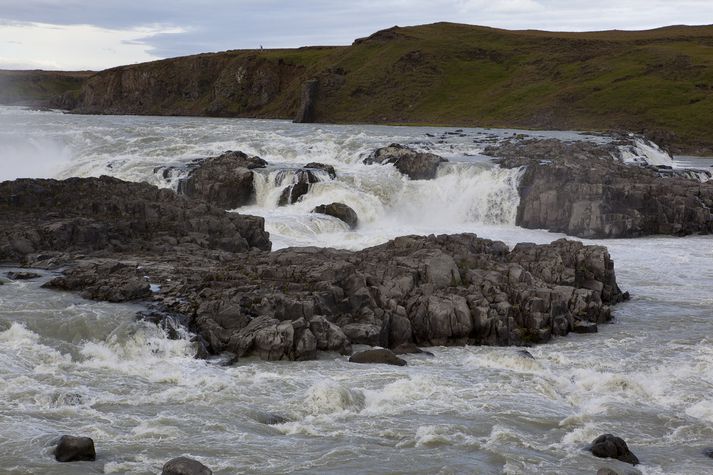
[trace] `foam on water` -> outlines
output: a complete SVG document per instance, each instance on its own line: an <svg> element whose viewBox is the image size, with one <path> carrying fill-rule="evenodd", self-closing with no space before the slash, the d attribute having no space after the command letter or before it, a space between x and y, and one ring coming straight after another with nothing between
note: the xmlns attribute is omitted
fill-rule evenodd
<svg viewBox="0 0 713 475"><path fill-rule="evenodd" d="M99 303L39 288L48 275L35 282L10 282L0 286L0 419L0 466L12 473L158 473L165 460L184 454L199 459L218 473L369 473L377 470L398 473L544 473L591 474L604 465L626 474L630 466L594 458L582 448L599 434L610 432L624 437L643 463L637 469L646 474L697 474L710 472L710 461L701 452L713 439L713 407L709 401L713 378L713 241L707 236L680 239L667 237L584 242L607 245L614 259L620 286L632 293L633 300L615 307L615 325L602 325L598 334L569 336L529 350L534 359L524 357L514 348L430 348L435 356L407 355L407 367L356 365L337 355L322 355L321 360L296 363L247 360L228 368L196 359L188 337L172 341L159 328L133 319L137 306ZM108 174L173 186L153 169L236 148L266 158L272 167L257 174L258 204L243 211L264 215L276 246L313 244L358 249L401 235L468 231L507 242L549 242L562 236L513 227L518 170L499 170L478 154L486 142L513 132L468 130L438 139L445 129L296 125L278 121L261 122L218 119L67 116L0 109L0 133L46 138L65 152L69 165L60 176ZM432 181L414 182L403 177L391 166L365 166L360 162L369 151L394 141L445 155L450 161ZM291 206L276 207L284 183L274 182L280 169L296 169L312 161L332 164L338 173L335 181L322 176L302 201ZM62 432L94 436L100 457L96 464L57 465L50 454L53 442ZM310 213L316 205L341 201L358 211L361 226L353 233L337 219ZM285 416L290 422L270 426L259 422L263 413Z"/></svg>

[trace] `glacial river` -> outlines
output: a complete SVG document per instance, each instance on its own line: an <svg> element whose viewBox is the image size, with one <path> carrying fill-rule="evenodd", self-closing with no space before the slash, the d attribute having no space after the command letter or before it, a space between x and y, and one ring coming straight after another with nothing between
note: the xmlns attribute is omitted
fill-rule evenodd
<svg viewBox="0 0 713 475"><path fill-rule="evenodd" d="M615 322L590 335L572 335L529 349L535 359L522 358L513 347L428 348L435 356L408 356L408 367L353 365L339 355L324 354L318 361L291 363L245 359L230 367L195 359L188 340L171 340L154 326L134 320L138 306L89 302L75 295L40 289L51 273L33 281L8 281L0 287L0 474L157 474L166 460L183 454L198 459L220 474L348 473L353 474L593 474L601 467L647 474L713 474L713 460L702 453L713 441L713 236L680 238L659 237L630 240L586 241L607 246L615 261L619 285L633 295L631 301L615 306ZM490 143L515 134L598 140L607 138L560 132L359 126L296 125L289 122L167 117L79 116L0 107L0 179L107 175L173 187L179 175L164 177L158 167L183 165L192 159L236 149L261 156L272 165L256 177L257 205L237 211L265 216L275 249L300 244L358 249L378 244L398 235L467 232L513 244L522 241L547 243L563 235L514 227L518 172L497 169L480 152ZM451 160L432 182L410 182L390 167L361 165L365 153L394 141L429 150ZM281 208L276 205L281 188L275 184L276 171L316 161L335 166L338 178L317 183L301 203ZM50 453L54 440L63 433L91 436L97 445L96 463L57 464ZM622 436L642 463L634 469L618 461L597 459L582 449L602 432ZM354 232L334 218L309 213L317 204L341 201L358 211L361 226ZM643 148L633 152L651 160L666 160L659 151ZM266 414L279 414L290 421L276 426L263 424Z"/></svg>

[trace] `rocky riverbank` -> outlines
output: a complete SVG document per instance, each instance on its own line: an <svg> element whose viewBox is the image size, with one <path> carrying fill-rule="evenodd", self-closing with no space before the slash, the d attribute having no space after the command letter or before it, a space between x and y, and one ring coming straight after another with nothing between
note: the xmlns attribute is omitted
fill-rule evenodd
<svg viewBox="0 0 713 475"><path fill-rule="evenodd" d="M604 248L563 240L547 245L521 244L510 250L505 244L468 234L421 237L407 236L358 252L318 248L291 248L271 253L263 219L224 212L199 199L192 199L150 186L106 177L64 180L19 180L0 184L0 259L38 267L67 266L65 273L47 284L50 288L75 291L90 299L114 301L144 300L156 310L153 319L185 322L197 335L196 344L209 353L231 352L238 356L255 355L265 359L313 359L320 350L349 354L353 343L394 348L405 343L428 345L520 345L544 342L554 336L596 331L596 324L611 320L611 306L627 297L617 287L613 262Z"/></svg>

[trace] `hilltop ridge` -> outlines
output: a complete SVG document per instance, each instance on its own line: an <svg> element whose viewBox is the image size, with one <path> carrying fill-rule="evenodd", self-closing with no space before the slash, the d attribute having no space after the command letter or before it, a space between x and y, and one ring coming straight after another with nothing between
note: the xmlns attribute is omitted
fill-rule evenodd
<svg viewBox="0 0 713 475"><path fill-rule="evenodd" d="M349 46L267 50L236 50L169 59L105 70L86 80L70 105L78 113L188 115L270 118L293 118L308 105L311 121L334 123L380 123L585 130L623 129L642 133L680 153L713 154L713 26L673 26L644 31L550 32L531 30L517 31L450 23L437 23L428 25L389 28L356 40Z"/></svg>

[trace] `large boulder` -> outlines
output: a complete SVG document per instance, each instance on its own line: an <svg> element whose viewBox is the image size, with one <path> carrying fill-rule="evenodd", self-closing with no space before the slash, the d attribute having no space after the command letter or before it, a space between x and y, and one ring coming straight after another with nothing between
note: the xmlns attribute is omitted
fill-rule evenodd
<svg viewBox="0 0 713 475"><path fill-rule="evenodd" d="M57 445L54 450L55 459L60 462L93 461L96 459L96 454L93 439L86 437L79 437L67 435L63 435L59 440Z"/></svg>
<svg viewBox="0 0 713 475"><path fill-rule="evenodd" d="M447 162L447 160L435 154L419 152L411 148L398 144L391 144L389 146L377 149L362 162L367 165L376 164L392 164L403 174L414 180L422 180L433 179L436 177L438 168L441 163Z"/></svg>
<svg viewBox="0 0 713 475"><path fill-rule="evenodd" d="M713 181L704 182L691 178L692 174L661 167L633 165L622 162L619 145L587 142L564 142L554 139L506 143L486 149L485 153L497 157L497 162L504 168L525 168L518 186L520 197L516 220L517 225L528 228L548 230L586 238L620 238L659 234L680 235L713 233Z"/></svg>
<svg viewBox="0 0 713 475"><path fill-rule="evenodd" d="M161 475L212 475L213 471L201 463L193 459L186 457L178 457L173 459L172 459L165 463L162 469Z"/></svg>
<svg viewBox="0 0 713 475"><path fill-rule="evenodd" d="M312 212L315 213L319 213L329 215L338 218L347 224L352 229L356 229L358 222L358 217L355 211L350 207L342 203L333 203L326 205L320 205L314 208Z"/></svg>
<svg viewBox="0 0 713 475"><path fill-rule="evenodd" d="M214 205L224 209L232 209L255 203L255 191L253 179L253 169L266 167L268 162L258 157L251 157L240 151L229 151L217 157L208 158L199 162L192 167L187 177L180 180L177 189L178 193L191 197L199 197Z"/></svg>
<svg viewBox="0 0 713 475"><path fill-rule="evenodd" d="M303 195L309 192L313 184L323 181L323 174L327 175L327 179L333 179L337 176L333 167L315 162L296 170L284 170L279 173L275 180L277 186L287 183L289 179L288 185L283 189L278 202L278 206L283 206L296 203Z"/></svg>
<svg viewBox="0 0 713 475"><path fill-rule="evenodd" d="M364 364L383 364L399 366L404 366L408 363L406 361L398 357L391 351L387 349L373 349L360 352L355 354L350 357L349 362Z"/></svg>
<svg viewBox="0 0 713 475"><path fill-rule="evenodd" d="M635 465L639 464L639 460L629 449L625 441L622 439L611 434L605 434L598 437L592 442L590 450L594 456L601 458L611 458Z"/></svg>

